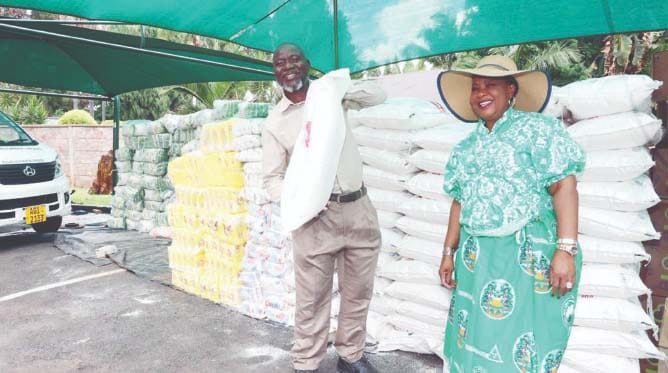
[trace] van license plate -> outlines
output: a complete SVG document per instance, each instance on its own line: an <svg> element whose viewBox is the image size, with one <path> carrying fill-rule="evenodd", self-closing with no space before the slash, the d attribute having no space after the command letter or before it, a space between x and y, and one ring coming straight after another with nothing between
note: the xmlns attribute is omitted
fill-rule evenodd
<svg viewBox="0 0 668 373"><path fill-rule="evenodd" d="M26 224L32 224L39 223L43 222L47 220L46 211L46 205L38 205L36 206L30 206L25 209L25 220Z"/></svg>

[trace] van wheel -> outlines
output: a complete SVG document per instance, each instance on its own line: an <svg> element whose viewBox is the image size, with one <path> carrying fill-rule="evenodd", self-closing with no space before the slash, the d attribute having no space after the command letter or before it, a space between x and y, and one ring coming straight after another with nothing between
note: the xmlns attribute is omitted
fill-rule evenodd
<svg viewBox="0 0 668 373"><path fill-rule="evenodd" d="M47 221L40 223L32 224L32 228L38 233L52 233L58 231L62 223L62 216L56 216L47 218Z"/></svg>

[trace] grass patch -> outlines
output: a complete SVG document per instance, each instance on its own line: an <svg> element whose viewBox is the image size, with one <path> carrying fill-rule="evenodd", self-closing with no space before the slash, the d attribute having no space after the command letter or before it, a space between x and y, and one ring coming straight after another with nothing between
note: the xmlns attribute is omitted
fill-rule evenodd
<svg viewBox="0 0 668 373"><path fill-rule="evenodd" d="M89 194L88 189L86 188L74 188L75 192L72 196L72 204L84 205L99 206L110 206L112 195L101 195Z"/></svg>

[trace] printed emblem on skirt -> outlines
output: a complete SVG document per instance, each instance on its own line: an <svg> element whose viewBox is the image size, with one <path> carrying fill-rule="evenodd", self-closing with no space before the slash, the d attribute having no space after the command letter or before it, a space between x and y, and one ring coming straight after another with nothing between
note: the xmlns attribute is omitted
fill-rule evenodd
<svg viewBox="0 0 668 373"><path fill-rule="evenodd" d="M562 322L565 328L570 328L573 324L575 313L575 297L570 296L564 300L562 304L561 309Z"/></svg>
<svg viewBox="0 0 668 373"><path fill-rule="evenodd" d="M547 354L543 360L540 373L557 373L557 371L563 356L563 350L553 350Z"/></svg>
<svg viewBox="0 0 668 373"><path fill-rule="evenodd" d="M534 272L534 291L539 294L543 294L548 293L550 289L549 274L550 260L540 251L536 251L533 253L534 257L534 264L533 268Z"/></svg>
<svg viewBox="0 0 668 373"><path fill-rule="evenodd" d="M507 318L513 312L515 304L515 293L511 284L507 281L503 279L497 279L489 282L483 287L480 298L480 306L484 314L491 319L500 320Z"/></svg>
<svg viewBox="0 0 668 373"><path fill-rule="evenodd" d="M519 247L517 257L518 263L520 267L527 275L531 276L535 276L534 268L534 263L533 242L527 238Z"/></svg>
<svg viewBox="0 0 668 373"><path fill-rule="evenodd" d="M460 349L465 345L465 339L467 330L468 318L468 312L465 310L460 310L457 314L456 320L457 330L457 344Z"/></svg>
<svg viewBox="0 0 668 373"><path fill-rule="evenodd" d="M513 349L513 361L519 372L525 373L530 372L534 372L536 369L538 364L537 359L534 336L532 332L528 332L521 335L516 339Z"/></svg>
<svg viewBox="0 0 668 373"><path fill-rule="evenodd" d="M455 301L457 298L456 296L452 296L448 313L448 321L451 325L452 324L454 323L454 315L455 305Z"/></svg>
<svg viewBox="0 0 668 373"><path fill-rule="evenodd" d="M473 236L469 236L464 243L463 248L463 255L462 260L465 266L470 272L474 272L476 262L478 258L479 252L479 244L477 240Z"/></svg>

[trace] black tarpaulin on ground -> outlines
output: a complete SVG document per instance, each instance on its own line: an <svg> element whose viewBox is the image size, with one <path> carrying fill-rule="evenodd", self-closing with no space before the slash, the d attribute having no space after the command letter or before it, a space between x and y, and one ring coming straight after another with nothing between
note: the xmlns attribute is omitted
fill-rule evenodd
<svg viewBox="0 0 668 373"><path fill-rule="evenodd" d="M151 238L148 234L134 231L119 230L106 228L104 223L97 223L81 224L82 228L66 228L60 230L54 242L55 246L62 251L98 266L103 266L115 264L141 277L169 285L171 285L171 270L169 266L167 249L171 240ZM96 251L104 247L107 252L105 257L99 258ZM110 252L113 246L115 250Z"/></svg>

